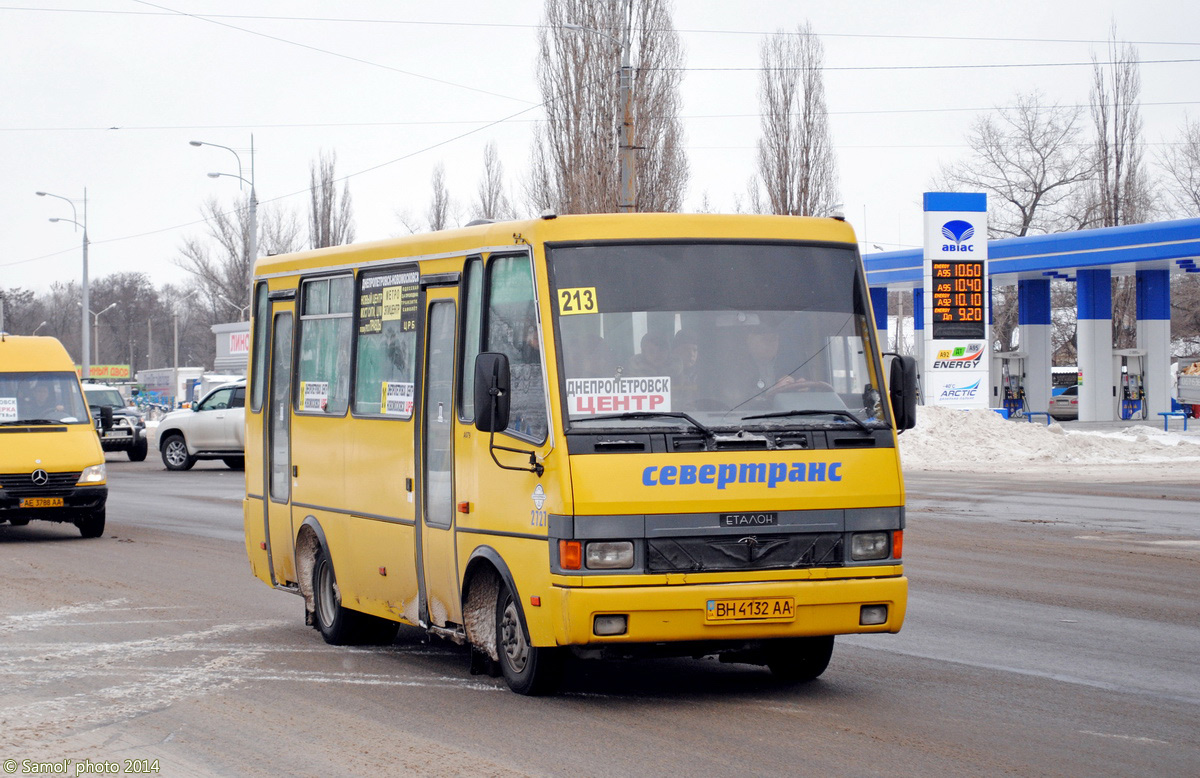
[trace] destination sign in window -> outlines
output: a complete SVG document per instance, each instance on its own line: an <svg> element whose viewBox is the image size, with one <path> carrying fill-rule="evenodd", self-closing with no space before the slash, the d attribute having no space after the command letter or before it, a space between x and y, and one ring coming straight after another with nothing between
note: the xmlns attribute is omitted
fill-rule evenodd
<svg viewBox="0 0 1200 778"><path fill-rule="evenodd" d="M985 333L985 295L984 262L977 260L959 261L933 261L931 265L932 321L932 339L954 340L984 338Z"/></svg>

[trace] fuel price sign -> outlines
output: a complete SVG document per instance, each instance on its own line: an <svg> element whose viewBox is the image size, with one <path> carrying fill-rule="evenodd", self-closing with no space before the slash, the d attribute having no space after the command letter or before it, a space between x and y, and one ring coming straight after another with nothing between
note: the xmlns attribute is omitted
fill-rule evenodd
<svg viewBox="0 0 1200 778"><path fill-rule="evenodd" d="M985 337L984 274L984 262L977 260L935 261L931 263L932 323L932 339L939 340L981 339Z"/></svg>

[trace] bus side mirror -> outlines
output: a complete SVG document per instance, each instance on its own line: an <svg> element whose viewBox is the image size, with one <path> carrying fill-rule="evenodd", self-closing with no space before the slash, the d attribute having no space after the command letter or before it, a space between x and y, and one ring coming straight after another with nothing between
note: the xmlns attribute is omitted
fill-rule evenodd
<svg viewBox="0 0 1200 778"><path fill-rule="evenodd" d="M484 352L476 357L474 390L475 426L480 432L490 432L503 431L508 428L511 403L510 386L510 368L508 358L504 353Z"/></svg>
<svg viewBox="0 0 1200 778"><path fill-rule="evenodd" d="M97 423L98 429L102 431L111 429L113 425L113 412L111 407L107 406L89 406Z"/></svg>
<svg viewBox="0 0 1200 778"><path fill-rule="evenodd" d="M916 423L917 389L917 367L915 359L910 356L896 356L891 363L889 386L889 394L897 430L901 431L913 428Z"/></svg>

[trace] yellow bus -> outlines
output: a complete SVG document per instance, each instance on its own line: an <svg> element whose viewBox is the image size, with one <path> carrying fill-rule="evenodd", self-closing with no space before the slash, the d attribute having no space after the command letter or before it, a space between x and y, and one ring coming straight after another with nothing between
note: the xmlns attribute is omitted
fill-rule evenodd
<svg viewBox="0 0 1200 778"><path fill-rule="evenodd" d="M724 660L758 664L790 682L815 678L826 669L836 634L897 632L905 615L907 584L901 561L905 501L895 434L913 424L916 370L912 358L894 358L886 383L862 264L851 228L840 220L757 216L627 214L544 217L258 259L254 269L252 347L246 420L245 542L254 574L268 585L303 596L307 621L331 644L390 642L403 623L472 648L472 670L502 675L512 690L530 695L554 690L567 656L718 655Z"/></svg>

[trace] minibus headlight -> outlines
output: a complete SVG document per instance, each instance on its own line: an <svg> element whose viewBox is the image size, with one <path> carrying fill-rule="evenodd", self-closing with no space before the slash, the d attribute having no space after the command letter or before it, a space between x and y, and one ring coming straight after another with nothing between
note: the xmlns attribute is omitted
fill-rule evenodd
<svg viewBox="0 0 1200 778"><path fill-rule="evenodd" d="M851 559L857 561L874 560L888 558L889 552L888 532L869 532L867 533L855 533L851 539Z"/></svg>
<svg viewBox="0 0 1200 778"><path fill-rule="evenodd" d="M606 541L602 542L589 542L586 547L586 568L591 569L629 569L633 567L634 561L633 543L629 541Z"/></svg>
<svg viewBox="0 0 1200 778"><path fill-rule="evenodd" d="M99 464L86 467L83 471L76 485L89 485L105 483L106 479L106 469L105 464Z"/></svg>

